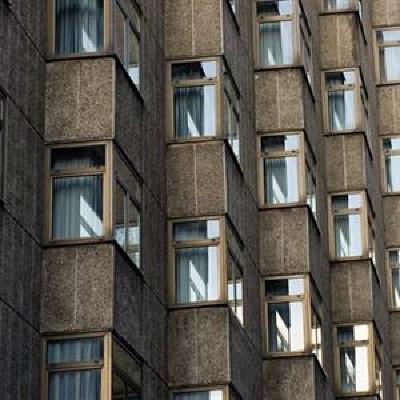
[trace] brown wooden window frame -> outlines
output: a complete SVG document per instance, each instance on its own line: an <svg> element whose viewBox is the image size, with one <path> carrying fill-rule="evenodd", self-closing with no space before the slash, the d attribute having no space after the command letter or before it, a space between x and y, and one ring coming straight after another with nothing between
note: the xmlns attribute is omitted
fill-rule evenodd
<svg viewBox="0 0 400 400"><path fill-rule="evenodd" d="M400 26L396 26L392 27L380 28L375 29L373 36L374 40L375 65L375 69L376 79L377 83L382 84L388 84L388 85L400 83L400 79L392 80L383 80L381 72L382 68L380 60L380 50L389 47L400 47L400 41L388 41L383 43L379 43L377 38L378 32L391 31L398 31L400 35Z"/></svg>
<svg viewBox="0 0 400 400"><path fill-rule="evenodd" d="M324 339L323 314L321 301L320 297L309 275L285 275L283 276L275 276L261 279L261 294L262 314L261 318L262 324L262 345L264 357L279 357L314 354L323 369ZM269 346L268 304L294 303L292 302L302 303L303 307L303 335L304 349L300 351L292 351L278 352L270 351ZM289 280L291 279L303 279L304 294L279 296L267 296L266 291L266 281ZM320 345L321 353L321 359L319 359L315 353L315 346L313 343L313 310L319 316L321 323L321 341Z"/></svg>
<svg viewBox="0 0 400 400"><path fill-rule="evenodd" d="M51 145L47 147L45 159L45 200L46 206L45 221L44 225L45 229L44 236L46 242L52 244L77 243L75 244L97 242L112 238L113 234L111 205L112 201L112 143L105 141L95 141L93 142L88 142L72 143ZM53 209L53 201L52 197L53 189L53 180L58 177L70 177L91 176L94 175L99 175L103 176L103 224L102 235L94 237L84 237L56 239L53 238L53 225L52 221ZM67 172L55 173L51 170L51 152L55 149L69 149L91 147L97 146L104 146L105 162L103 168L95 168L68 170Z"/></svg>
<svg viewBox="0 0 400 400"><path fill-rule="evenodd" d="M369 321L353 321L349 323L342 323L334 325L333 330L334 355L335 377L335 386L337 395L345 397L357 395L369 395L378 393L379 389L376 380L376 354L378 354L382 361L381 343L379 336L374 326L374 323ZM356 348L359 347L367 347L368 357L367 364L369 368L368 373L368 385L369 387L367 391L359 391L345 392L341 390L340 352L342 348ZM341 342L338 341L338 328L345 327L350 327L361 326L364 325L368 327L368 340L356 340Z"/></svg>

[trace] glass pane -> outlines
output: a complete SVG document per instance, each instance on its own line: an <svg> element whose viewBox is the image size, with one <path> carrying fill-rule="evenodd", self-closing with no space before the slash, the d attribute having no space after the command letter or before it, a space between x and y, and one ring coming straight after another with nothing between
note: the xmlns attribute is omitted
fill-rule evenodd
<svg viewBox="0 0 400 400"><path fill-rule="evenodd" d="M115 209L115 239L120 246L125 249L126 236L125 221L125 199L126 195L125 191L121 186L121 185L117 183L116 186Z"/></svg>
<svg viewBox="0 0 400 400"><path fill-rule="evenodd" d="M400 269L398 268L393 268L392 271L392 289L393 303L393 307L400 308Z"/></svg>
<svg viewBox="0 0 400 400"><path fill-rule="evenodd" d="M260 58L260 65L272 65L293 64L292 33L292 21L279 21L277 22L262 22L259 26Z"/></svg>
<svg viewBox="0 0 400 400"><path fill-rule="evenodd" d="M63 363L61 364L78 362L87 363L97 363L101 361L103 357L103 338L83 338L81 339L57 340L49 341L47 345L47 360L49 364Z"/></svg>
<svg viewBox="0 0 400 400"><path fill-rule="evenodd" d="M264 0L257 2L257 15L283 16L292 14L292 0Z"/></svg>
<svg viewBox="0 0 400 400"><path fill-rule="evenodd" d="M322 362L322 345L321 347L322 342L321 325L321 320L318 314L313 310L312 313L312 351L316 356L319 361Z"/></svg>
<svg viewBox="0 0 400 400"><path fill-rule="evenodd" d="M112 364L113 372L118 376L115 381L115 386L117 387L121 386L121 381L123 381L126 388L131 387L130 392L134 387L137 394L141 386L141 367L139 363L128 353L114 340L112 344ZM113 388L114 386L114 376L113 378Z"/></svg>
<svg viewBox="0 0 400 400"><path fill-rule="evenodd" d="M193 248L177 249L175 257L176 275L176 303L187 303L216 300L219 298L219 291L220 283L218 257L219 247L200 247L198 248Z"/></svg>
<svg viewBox="0 0 400 400"><path fill-rule="evenodd" d="M199 221L176 223L173 226L173 236L175 241L183 241L204 240L219 239L219 220L197 220Z"/></svg>
<svg viewBox="0 0 400 400"><path fill-rule="evenodd" d="M336 256L341 257L357 256L361 256L362 252L361 243L362 245L361 236L361 216L356 214L354 215L336 215L334 219L335 229L336 252Z"/></svg>
<svg viewBox="0 0 400 400"><path fill-rule="evenodd" d="M396 385L400 386L400 369L396 369Z"/></svg>
<svg viewBox="0 0 400 400"><path fill-rule="evenodd" d="M283 158L271 159L264 159L264 166L265 204L271 204L293 203L299 201L298 182L298 157L281 157Z"/></svg>
<svg viewBox="0 0 400 400"><path fill-rule="evenodd" d="M130 198L128 201L128 242L127 246L128 254L137 267L140 267L140 214L138 209Z"/></svg>
<svg viewBox="0 0 400 400"><path fill-rule="evenodd" d="M391 267L398 266L400 263L400 250L390 250L389 253L389 263Z"/></svg>
<svg viewBox="0 0 400 400"><path fill-rule="evenodd" d="M125 17L117 1L116 3L115 16L115 39L114 37L115 45L115 50L122 64L124 65L126 64L125 55Z"/></svg>
<svg viewBox="0 0 400 400"><path fill-rule="evenodd" d="M325 75L325 83L327 88L333 88L336 86L347 86L354 85L356 81L356 75L354 71L336 71L332 72L327 72Z"/></svg>
<svg viewBox="0 0 400 400"><path fill-rule="evenodd" d="M211 391L200 391L192 392L178 393L174 394L174 400L223 400L223 394L222 390L213 390Z"/></svg>
<svg viewBox="0 0 400 400"><path fill-rule="evenodd" d="M103 145L99 145L75 148L77 147L65 148L55 148L51 150L51 168L52 172L66 172L74 170L81 170L89 168L100 168L105 166L105 149Z"/></svg>
<svg viewBox="0 0 400 400"><path fill-rule="evenodd" d="M270 352L287 352L304 351L304 329L303 306L303 302L292 302L290 303L284 303L268 304L268 348Z"/></svg>
<svg viewBox="0 0 400 400"><path fill-rule="evenodd" d="M382 31L377 31L377 40L379 44L383 44L386 42L400 42L400 30L386 30Z"/></svg>
<svg viewBox="0 0 400 400"><path fill-rule="evenodd" d="M65 239L95 237L103 235L103 175L92 176L53 178L52 205L52 235L53 239Z"/></svg>
<svg viewBox="0 0 400 400"><path fill-rule="evenodd" d="M400 191L400 155L385 155L385 163L386 183L388 192L396 192Z"/></svg>
<svg viewBox="0 0 400 400"><path fill-rule="evenodd" d="M304 295L304 278L293 278L291 279L281 279L265 280L265 292L267 296L287 296Z"/></svg>
<svg viewBox="0 0 400 400"><path fill-rule="evenodd" d="M138 38L132 29L132 28L129 24L128 29L128 73L135 85L139 87L140 79L140 43Z"/></svg>
<svg viewBox="0 0 400 400"><path fill-rule="evenodd" d="M326 10L330 11L335 10L347 9L351 8L351 0L325 0L324 2L324 6Z"/></svg>
<svg viewBox="0 0 400 400"><path fill-rule="evenodd" d="M333 196L332 199L332 206L334 210L349 209L357 209L362 207L362 199L360 194L348 194L350 195L345 195Z"/></svg>
<svg viewBox="0 0 400 400"><path fill-rule="evenodd" d="M364 346L360 347L349 347L340 349L340 369L341 391L346 393L353 392L365 392L369 390L369 380L368 376L369 372L368 357L368 347Z"/></svg>
<svg viewBox="0 0 400 400"><path fill-rule="evenodd" d="M330 91L328 94L328 101L329 123L329 129L333 131L338 131L346 129L354 129L356 126L356 118L355 107L354 92L351 90L340 90L338 91Z"/></svg>
<svg viewBox="0 0 400 400"><path fill-rule="evenodd" d="M207 85L205 86L196 86L175 88L174 93L175 115L175 136L179 138L197 137L204 136L214 136L216 129L216 90L214 85Z"/></svg>
<svg viewBox="0 0 400 400"><path fill-rule="evenodd" d="M202 62L198 62L175 64L172 65L172 80L193 80L213 78L217 77L217 65L216 61L208 61Z"/></svg>
<svg viewBox="0 0 400 400"><path fill-rule="evenodd" d="M379 52L381 73L381 80L385 81L389 81L400 80L400 64L398 61L400 58L400 47L383 47L385 48L380 48Z"/></svg>
<svg viewBox="0 0 400 400"><path fill-rule="evenodd" d="M283 135L281 136L265 136L261 138L261 151L268 153L289 151L298 150L299 148L299 135Z"/></svg>
<svg viewBox="0 0 400 400"><path fill-rule="evenodd" d="M369 336L369 328L367 324L358 324L356 325L342 326L337 328L338 341L341 343L356 341L364 341L368 340Z"/></svg>
<svg viewBox="0 0 400 400"><path fill-rule="evenodd" d="M383 144L384 150L400 150L400 137L398 138L386 138L383 140Z"/></svg>
<svg viewBox="0 0 400 400"><path fill-rule="evenodd" d="M55 372L49 373L48 396L48 400L100 400L101 378L101 374L100 370L84 370L86 371L63 372Z"/></svg>
<svg viewBox="0 0 400 400"><path fill-rule="evenodd" d="M368 340L369 334L369 329L368 325L364 324L360 324L362 325L354 325L354 339L357 341L363 341Z"/></svg>
<svg viewBox="0 0 400 400"><path fill-rule="evenodd" d="M104 22L103 0L90 0L86 1L76 0L56 0L55 5L55 49L57 54L94 52L103 50Z"/></svg>

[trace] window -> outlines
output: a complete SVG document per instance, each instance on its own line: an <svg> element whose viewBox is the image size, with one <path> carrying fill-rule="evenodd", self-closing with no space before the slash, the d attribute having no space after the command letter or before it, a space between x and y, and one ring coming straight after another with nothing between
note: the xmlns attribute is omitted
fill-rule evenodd
<svg viewBox="0 0 400 400"><path fill-rule="evenodd" d="M307 173L306 180L307 202L313 214L315 219L317 219L317 207L316 190L316 186L315 167L311 168L307 162L306 164L306 175Z"/></svg>
<svg viewBox="0 0 400 400"><path fill-rule="evenodd" d="M391 138L384 138L383 141L384 167L384 192L400 192L400 137L393 137Z"/></svg>
<svg viewBox="0 0 400 400"><path fill-rule="evenodd" d="M199 390L197 391L184 392L174 393L173 396L173 400L222 400L224 399L224 395L223 390Z"/></svg>
<svg viewBox="0 0 400 400"><path fill-rule="evenodd" d="M376 393L379 393L380 397L380 400L384 400L383 390L382 369L382 360L380 355L377 350L376 352L375 350L375 383Z"/></svg>
<svg viewBox="0 0 400 400"><path fill-rule="evenodd" d="M232 150L236 156L238 161L240 160L240 152L239 129L239 93L236 85L229 71L225 66L224 71L224 99L225 113L224 118L225 124L225 134L228 139L228 141L231 146Z"/></svg>
<svg viewBox="0 0 400 400"><path fill-rule="evenodd" d="M400 249L392 249L388 251L389 280L391 280L391 284L390 288L391 292L391 306L394 308L400 308Z"/></svg>
<svg viewBox="0 0 400 400"><path fill-rule="evenodd" d="M134 84L139 88L140 82L140 16L135 3L131 2L124 4L129 4L127 13L117 0L116 1L115 14L115 31L114 36L115 46L115 50L122 64L123 64Z"/></svg>
<svg viewBox="0 0 400 400"><path fill-rule="evenodd" d="M355 9L360 10L359 6L360 1L358 0L323 0L324 8L327 11L331 11L348 10Z"/></svg>
<svg viewBox="0 0 400 400"><path fill-rule="evenodd" d="M134 196L130 195L121 183L117 179L116 186L116 223L114 236L117 242L125 251L138 268L140 267L140 214L139 201Z"/></svg>
<svg viewBox="0 0 400 400"><path fill-rule="evenodd" d="M112 344L112 400L140 400L141 396L141 367L134 357L133 357L119 344L114 340Z"/></svg>
<svg viewBox="0 0 400 400"><path fill-rule="evenodd" d="M398 61L400 58L400 28L392 29L378 30L376 32L377 50L379 63L378 74L382 83L400 80L400 65Z"/></svg>
<svg viewBox="0 0 400 400"><path fill-rule="evenodd" d="M237 13L238 5L239 4L237 4L239 0L228 0L228 2L230 6L233 13L235 14Z"/></svg>
<svg viewBox="0 0 400 400"><path fill-rule="evenodd" d="M395 371L395 383L396 389L395 387L396 400L400 400L400 368L396 368Z"/></svg>
<svg viewBox="0 0 400 400"><path fill-rule="evenodd" d="M266 348L268 353L304 352L305 348L305 327L304 316L305 312L304 299L305 290L303 277L297 277L286 279L271 279L265 281L265 301L266 341Z"/></svg>
<svg viewBox="0 0 400 400"><path fill-rule="evenodd" d="M104 0L94 0L82 2L81 0L54 0L55 30L55 54L62 54L86 53L103 51L104 45Z"/></svg>
<svg viewBox="0 0 400 400"><path fill-rule="evenodd" d="M337 132L356 129L357 125L357 101L359 90L359 79L355 70L347 70L345 71L341 71L325 72L325 79L326 101L327 108L326 113L326 123L327 129L331 132Z"/></svg>
<svg viewBox="0 0 400 400"><path fill-rule="evenodd" d="M174 269L173 273L174 279L174 302L177 304L184 304L219 300L221 297L221 287L222 281L220 263L221 254L220 243L220 221L216 219L205 219L183 222L175 222L172 226L172 238Z"/></svg>
<svg viewBox="0 0 400 400"><path fill-rule="evenodd" d="M311 331L312 337L311 336L312 353L316 356L322 366L322 323L321 318L319 314L313 306L312 308L312 333Z"/></svg>
<svg viewBox="0 0 400 400"><path fill-rule="evenodd" d="M369 119L369 110L368 93L366 90L363 79L361 79L360 96L361 94L361 108L363 124L366 137L369 148L370 150L371 148L371 140L372 140L371 136L372 134Z"/></svg>
<svg viewBox="0 0 400 400"><path fill-rule="evenodd" d="M103 223L104 185L104 180L106 160L104 144L78 147L56 147L51 149L50 162L51 188L51 239L56 240L61 240L99 237L104 235Z"/></svg>
<svg viewBox="0 0 400 400"><path fill-rule="evenodd" d="M257 14L259 54L259 63L261 66L293 64L293 4L292 0L263 0L256 3Z"/></svg>
<svg viewBox="0 0 400 400"><path fill-rule="evenodd" d="M243 325L244 321L243 310L243 272L241 267L235 257L229 251L228 254L228 300L232 311L242 325Z"/></svg>
<svg viewBox="0 0 400 400"><path fill-rule="evenodd" d="M358 324L354 325L337 326L337 354L339 361L340 393L360 393L369 392L370 388L370 370L371 366L369 361L370 353L370 333L368 324Z"/></svg>
<svg viewBox="0 0 400 400"><path fill-rule="evenodd" d="M198 138L200 137L215 136L217 128L216 123L217 98L218 70L218 63L215 61L197 61L172 64L171 77L172 81L173 101L173 125L174 137L178 139Z"/></svg>
<svg viewBox="0 0 400 400"><path fill-rule="evenodd" d="M363 255L362 226L362 217L363 197L361 193L356 194L345 194L332 196L331 200L334 235L334 253L335 257L355 257Z"/></svg>
<svg viewBox="0 0 400 400"><path fill-rule="evenodd" d="M104 385L106 375L104 365L104 337L84 337L76 339L47 340L46 360L47 400L78 400L82 399L99 400L101 399L102 386Z"/></svg>
<svg viewBox="0 0 400 400"><path fill-rule="evenodd" d="M263 175L263 194L262 203L268 205L295 203L299 201L299 156L300 142L298 134L288 134L287 135L265 136L260 137L261 156Z"/></svg>

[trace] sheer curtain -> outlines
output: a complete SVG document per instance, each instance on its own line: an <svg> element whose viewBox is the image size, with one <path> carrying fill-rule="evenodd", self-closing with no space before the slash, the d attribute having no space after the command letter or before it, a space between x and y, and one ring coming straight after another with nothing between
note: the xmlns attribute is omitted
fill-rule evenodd
<svg viewBox="0 0 400 400"><path fill-rule="evenodd" d="M217 247L201 247L197 248L176 249L176 299L177 303L188 303L201 301L214 300L218 299L218 286L219 284L217 266Z"/></svg>
<svg viewBox="0 0 400 400"><path fill-rule="evenodd" d="M265 168L266 172L265 179L266 198L267 204L275 204L297 202L299 197L298 190L297 157L284 157L286 158L269 159L265 160Z"/></svg>
<svg viewBox="0 0 400 400"><path fill-rule="evenodd" d="M180 87L175 89L175 115L176 137L184 138L208 135L215 135L215 86L211 85L206 86Z"/></svg>
<svg viewBox="0 0 400 400"><path fill-rule="evenodd" d="M94 237L102 235L103 219L103 175L97 175L95 176L67 177L57 178L53 178L53 239L60 239Z"/></svg>
<svg viewBox="0 0 400 400"><path fill-rule="evenodd" d="M49 372L49 400L100 400L101 374L100 368L91 370L77 371L65 371ZM54 364L83 363L90 363L99 362L102 358L102 345L100 339L84 339L80 340L71 340L50 342L48 346L48 364Z"/></svg>
<svg viewBox="0 0 400 400"><path fill-rule="evenodd" d="M329 92L328 100L329 102L329 114L330 130L337 131L347 129L351 129L355 128L355 120L354 99L354 95L353 91L349 90L344 90L340 91L333 91Z"/></svg>
<svg viewBox="0 0 400 400"><path fill-rule="evenodd" d="M291 21L282 21L280 22L269 22L260 24L259 41L260 39L260 61L261 65L269 65L292 64L292 25Z"/></svg>
<svg viewBox="0 0 400 400"><path fill-rule="evenodd" d="M381 71L382 77L384 81L400 80L400 47L386 47L380 50L380 59Z"/></svg>
<svg viewBox="0 0 400 400"><path fill-rule="evenodd" d="M103 0L56 0L56 53L60 54L71 53L93 52L102 50L103 46L104 25L103 24L104 17Z"/></svg>

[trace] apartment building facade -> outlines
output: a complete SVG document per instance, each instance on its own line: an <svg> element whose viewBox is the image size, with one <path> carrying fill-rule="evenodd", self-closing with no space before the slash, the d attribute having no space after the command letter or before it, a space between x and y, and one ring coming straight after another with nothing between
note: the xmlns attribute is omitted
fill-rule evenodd
<svg viewBox="0 0 400 400"><path fill-rule="evenodd" d="M400 2L391 0L0 0L0 361L0 400L168 400L267 400L400 399L400 224L400 126L398 119L400 80Z"/></svg>

